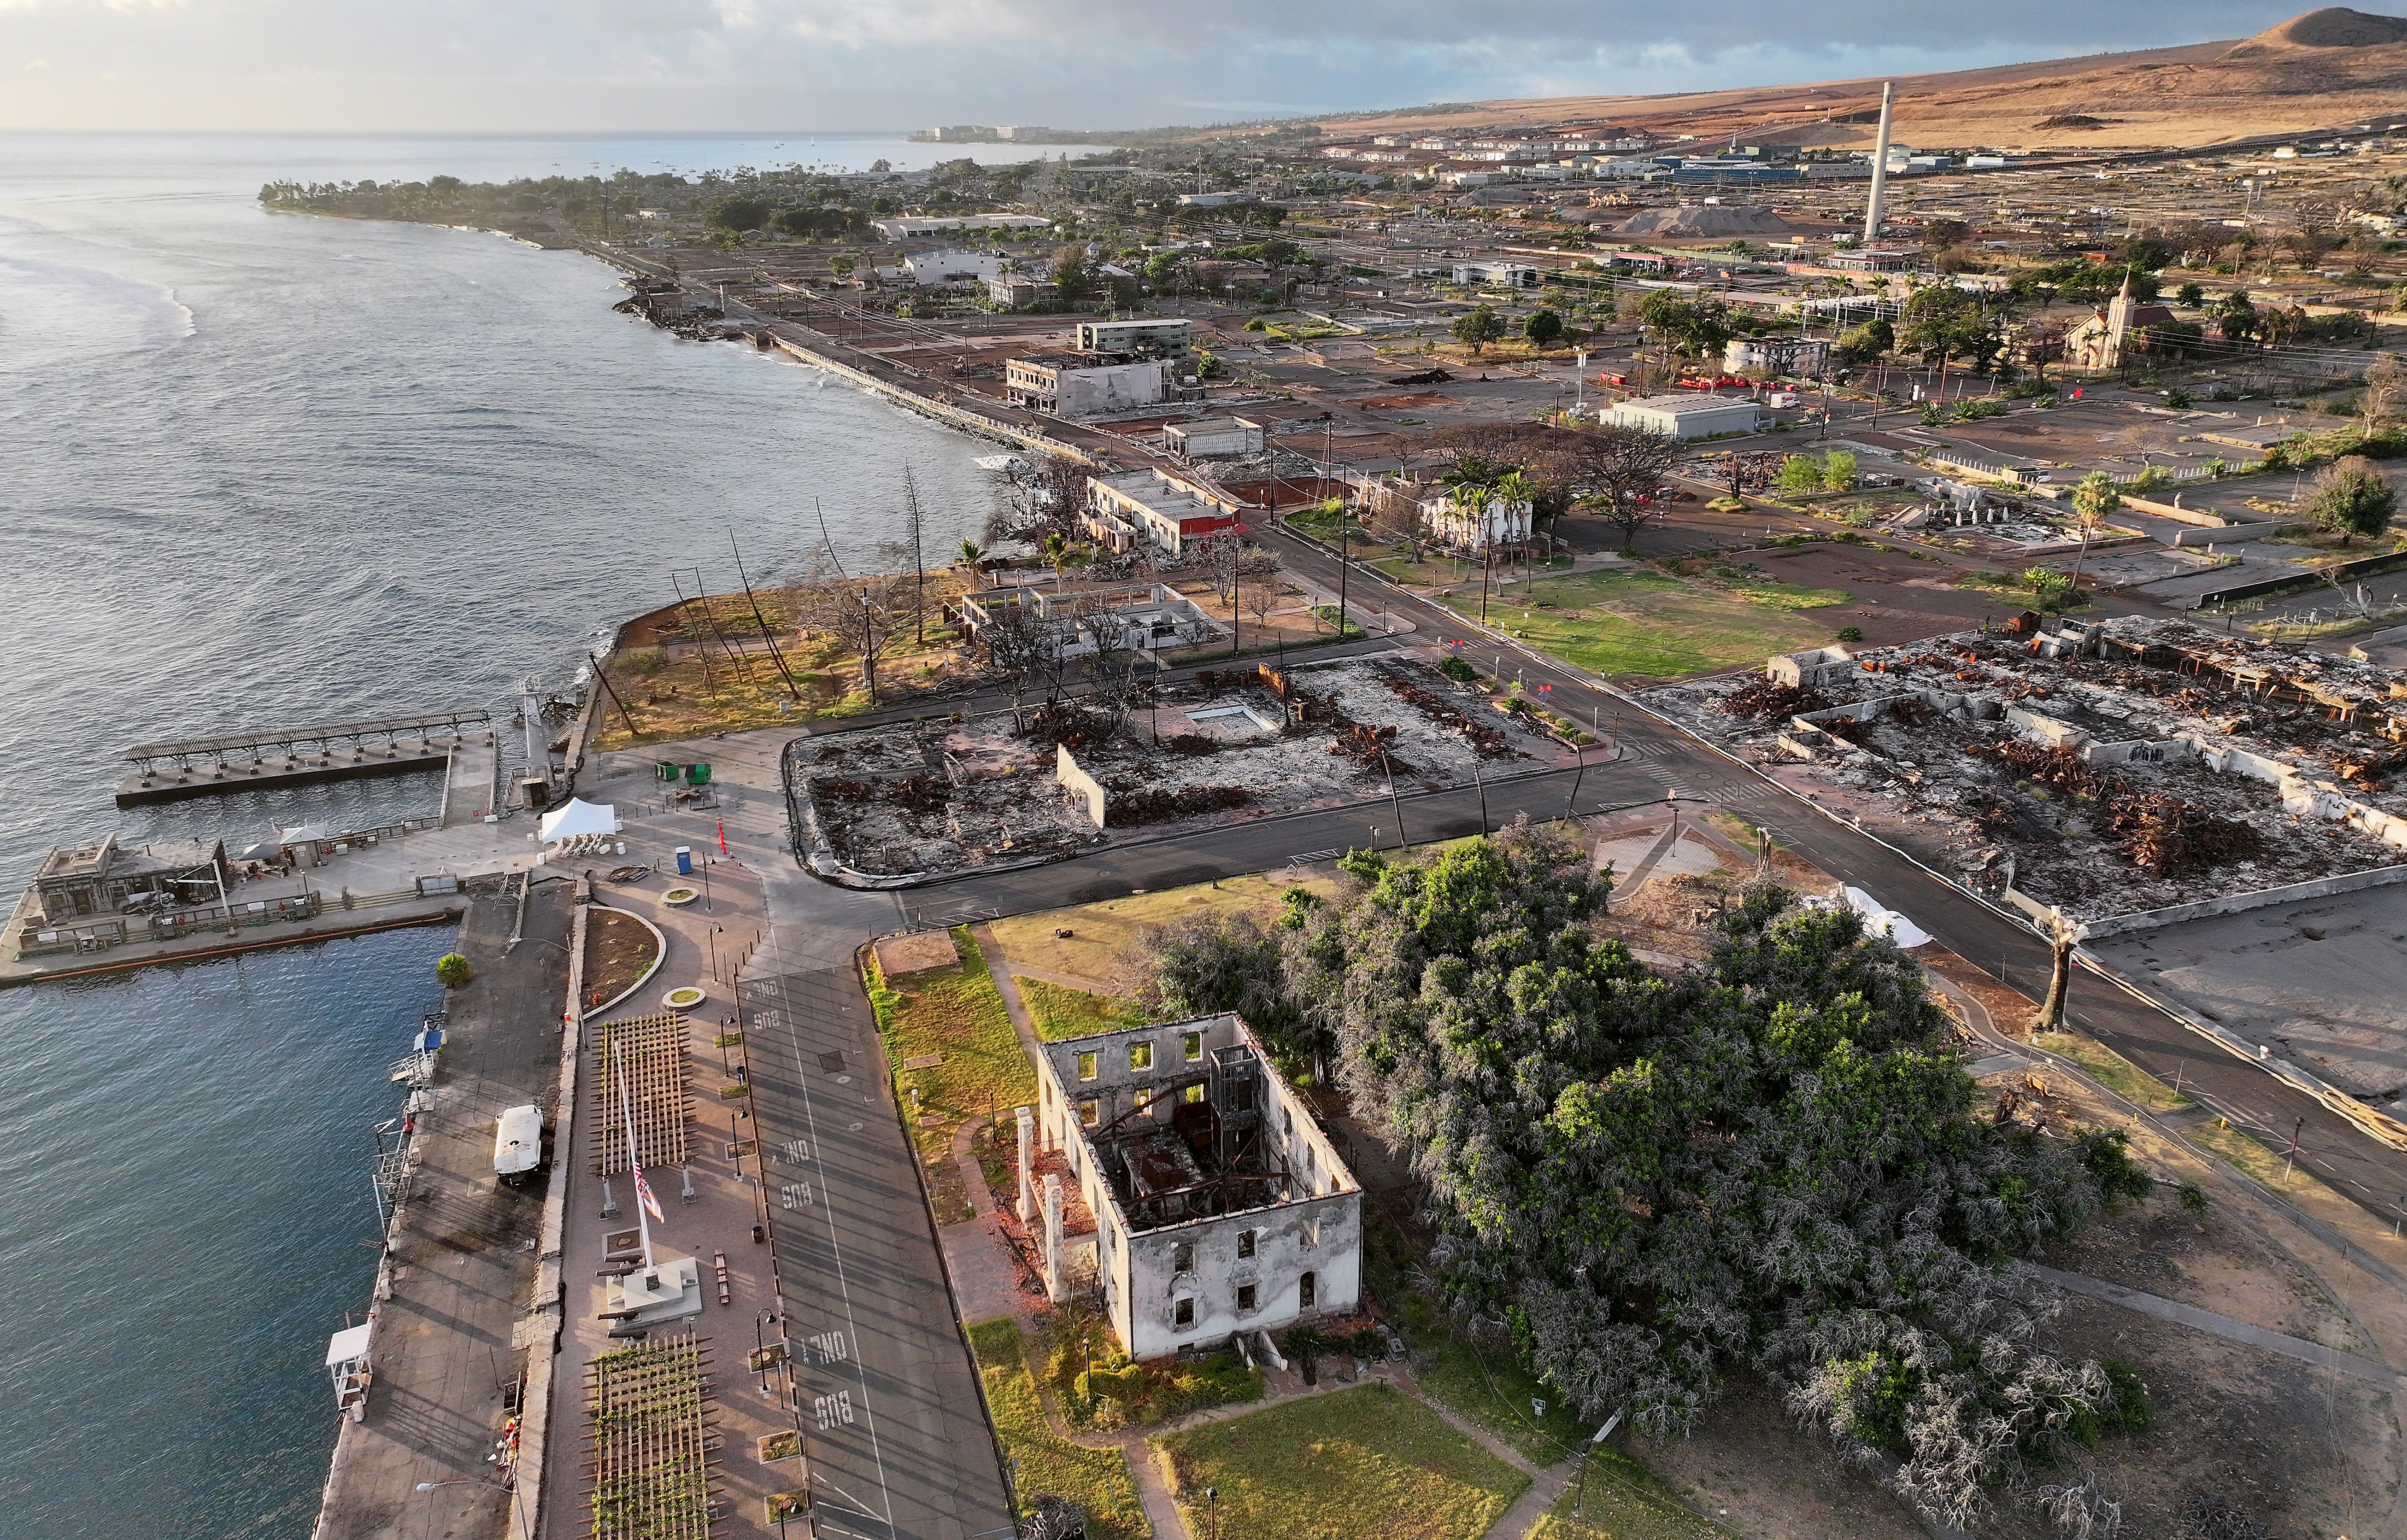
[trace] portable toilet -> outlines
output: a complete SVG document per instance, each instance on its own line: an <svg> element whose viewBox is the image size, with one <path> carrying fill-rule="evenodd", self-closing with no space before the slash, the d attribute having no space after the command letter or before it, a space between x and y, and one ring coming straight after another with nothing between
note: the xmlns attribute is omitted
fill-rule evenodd
<svg viewBox="0 0 2407 1540"><path fill-rule="evenodd" d="M506 1179L513 1179L541 1165L543 1117L540 1107L533 1104L505 1109L498 1117L494 1159L496 1175Z"/></svg>
<svg viewBox="0 0 2407 1540"><path fill-rule="evenodd" d="M692 866L691 848L681 846L675 848L675 855L677 873L681 876L691 876Z"/></svg>

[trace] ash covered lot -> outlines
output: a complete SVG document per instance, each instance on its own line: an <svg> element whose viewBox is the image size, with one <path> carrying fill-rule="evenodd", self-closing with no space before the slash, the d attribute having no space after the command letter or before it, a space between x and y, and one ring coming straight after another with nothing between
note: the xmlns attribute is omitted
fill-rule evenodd
<svg viewBox="0 0 2407 1540"><path fill-rule="evenodd" d="M1764 678L1702 681L1650 692L1649 704L1762 764L1791 786L1853 810L1931 864L2001 896L2024 898L2091 924L2125 915L2407 863L2407 674L2298 649L2218 635L2182 621L2140 617L2072 623L2024 618L2014 634L1973 632L1851 655L1839 648L1770 661Z"/></svg>
<svg viewBox="0 0 2407 1540"><path fill-rule="evenodd" d="M1203 671L1196 683L1164 687L1147 700L1103 706L1076 698L964 720L935 720L816 736L793 745L794 781L824 851L814 865L881 879L949 873L1088 851L1116 840L1385 798L1391 778L1400 794L1471 782L1475 763L1488 779L1573 763L1575 752L1480 689L1450 681L1416 654L1398 653L1304 667Z"/></svg>

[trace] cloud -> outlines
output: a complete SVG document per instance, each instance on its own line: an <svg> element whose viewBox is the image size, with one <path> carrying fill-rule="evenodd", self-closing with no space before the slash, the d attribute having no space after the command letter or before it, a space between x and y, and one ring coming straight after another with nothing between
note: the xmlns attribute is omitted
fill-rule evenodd
<svg viewBox="0 0 2407 1540"><path fill-rule="evenodd" d="M0 93L0 127L574 128L883 127L944 121L1113 127L1540 94L1650 93L1944 68L2244 36L2284 19L2286 5L2208 0L2182 8L2174 34L2163 7L2101 6L2094 0L2030 0L2010 7L1959 0L1793 0L1787 7L1667 7L1655 0L1222 0L1209 7L1038 0L389 0L365 5L310 0L0 0L0 64L48 59L45 88Z"/></svg>

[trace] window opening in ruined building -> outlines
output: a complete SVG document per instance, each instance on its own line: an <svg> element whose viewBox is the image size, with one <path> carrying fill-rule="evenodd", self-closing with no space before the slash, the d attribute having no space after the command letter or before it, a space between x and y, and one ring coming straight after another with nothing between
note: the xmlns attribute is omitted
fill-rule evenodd
<svg viewBox="0 0 2407 1540"><path fill-rule="evenodd" d="M1189 1032L1182 1034L1182 1049L1185 1062L1191 1063L1201 1062L1203 1055L1203 1039L1201 1032Z"/></svg>
<svg viewBox="0 0 2407 1540"><path fill-rule="evenodd" d="M1101 1121L1101 1105L1099 1100L1090 1098L1082 1101L1079 1105L1079 1116L1081 1127L1094 1128L1099 1126Z"/></svg>
<svg viewBox="0 0 2407 1540"><path fill-rule="evenodd" d="M1317 1274L1307 1271L1300 1276L1298 1289L1298 1308L1308 1309L1315 1306L1317 1295Z"/></svg>
<svg viewBox="0 0 2407 1540"><path fill-rule="evenodd" d="M1241 1286L1237 1290L1237 1310L1242 1314L1250 1314L1256 1310L1257 1287L1249 1284Z"/></svg>
<svg viewBox="0 0 2407 1540"><path fill-rule="evenodd" d="M1237 1241L1237 1255L1240 1260L1253 1258L1256 1253L1256 1232L1252 1230L1246 1230L1238 1233Z"/></svg>
<svg viewBox="0 0 2407 1540"><path fill-rule="evenodd" d="M1174 1323L1176 1328L1183 1329L1192 1328L1194 1321L1194 1301L1190 1298L1182 1298L1175 1302L1174 1309Z"/></svg>
<svg viewBox="0 0 2407 1540"><path fill-rule="evenodd" d="M1304 1249L1316 1248L1319 1243L1320 1226L1317 1219L1304 1224L1302 1231L1302 1245Z"/></svg>
<svg viewBox="0 0 2407 1540"><path fill-rule="evenodd" d="M1133 1105L1136 1111L1149 1118L1153 1115L1150 1110L1154 1095L1152 1087L1138 1087L1133 1093Z"/></svg>
<svg viewBox="0 0 2407 1540"><path fill-rule="evenodd" d="M1131 1072L1139 1072L1151 1070L1154 1061L1154 1045L1149 1041L1132 1042L1128 1045L1128 1062Z"/></svg>
<svg viewBox="0 0 2407 1540"><path fill-rule="evenodd" d="M1183 1094L1183 1100L1189 1104L1202 1104L1204 1100L1204 1087L1200 1083L1186 1086Z"/></svg>
<svg viewBox="0 0 2407 1540"><path fill-rule="evenodd" d="M1098 1054L1092 1051L1080 1052L1077 1060L1078 1077L1081 1081L1091 1081L1098 1077Z"/></svg>
<svg viewBox="0 0 2407 1540"><path fill-rule="evenodd" d="M1185 1272L1192 1270L1194 1263L1194 1252L1192 1243L1178 1243L1174 1246L1172 1256L1173 1272Z"/></svg>

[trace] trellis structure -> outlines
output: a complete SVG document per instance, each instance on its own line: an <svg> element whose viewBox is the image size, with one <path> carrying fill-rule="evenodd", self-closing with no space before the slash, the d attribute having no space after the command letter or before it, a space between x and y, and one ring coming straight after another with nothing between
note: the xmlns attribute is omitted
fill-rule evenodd
<svg viewBox="0 0 2407 1540"><path fill-rule="evenodd" d="M706 1346L687 1333L605 1353L589 1363L586 1380L589 1506L591 1540L707 1540L716 1521L710 1486L717 1443Z"/></svg>
<svg viewBox="0 0 2407 1540"><path fill-rule="evenodd" d="M638 1161L648 1168L683 1166L688 1161L688 1126L692 1106L685 1059L686 1020L680 1013L667 1012L647 1017L602 1023L596 1034L598 1069L593 1141L594 1170L605 1176L625 1171L629 1155L621 1105L631 1112ZM619 1080L623 1074L628 1094L622 1104Z"/></svg>

